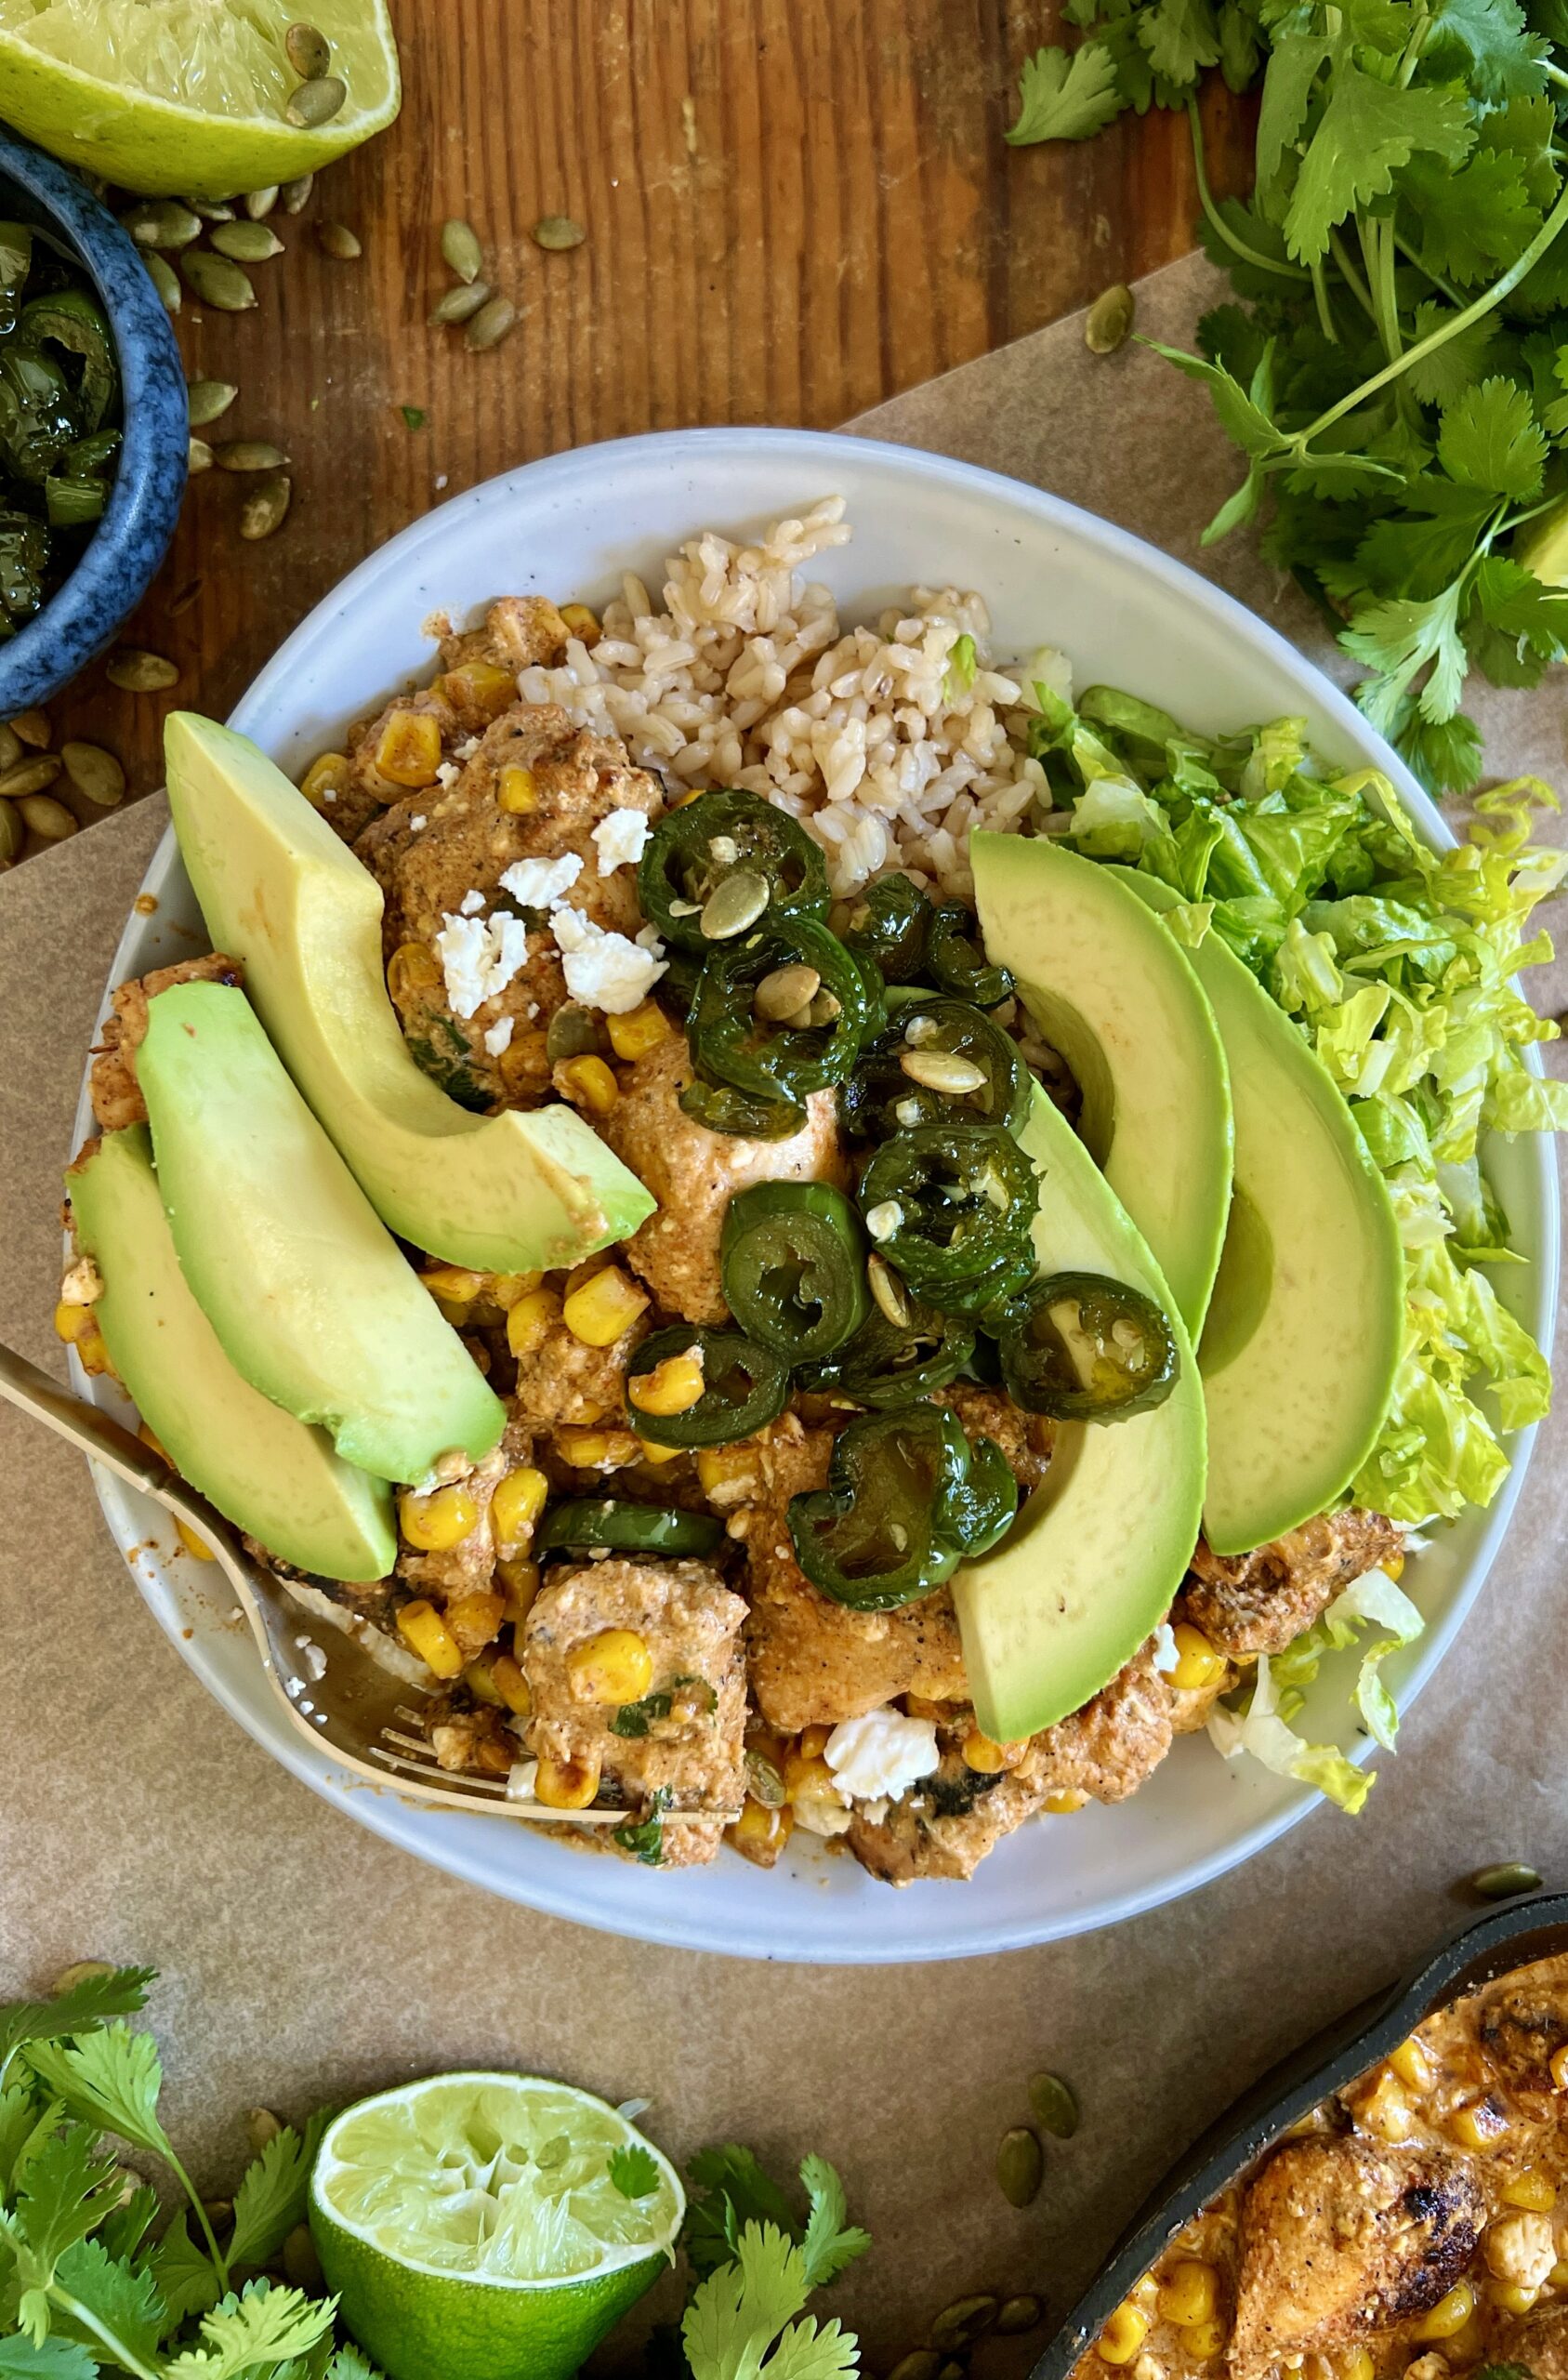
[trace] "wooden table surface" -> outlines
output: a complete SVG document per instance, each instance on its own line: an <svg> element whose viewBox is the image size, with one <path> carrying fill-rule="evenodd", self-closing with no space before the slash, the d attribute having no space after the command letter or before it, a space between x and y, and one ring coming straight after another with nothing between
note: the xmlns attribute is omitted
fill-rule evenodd
<svg viewBox="0 0 1568 2380"><path fill-rule="evenodd" d="M272 218L288 253L253 271L259 304L241 316L185 306L178 327L189 373L237 382L241 395L213 436L267 437L293 457L294 507L269 542L241 543L236 524L248 483L216 469L192 482L171 556L125 639L174 658L181 680L168 696L130 696L109 686L99 663L51 707L55 733L102 742L125 760L134 795L161 783L160 721L173 703L223 716L283 637L350 566L443 496L519 461L586 442L699 423L764 422L824 428L1016 337L1189 249L1196 206L1185 122L1154 111L1083 145L1009 150L1019 64L1051 27L1036 0L393 0L406 93L397 126L321 178L304 216ZM449 214L468 217L486 245L486 276L518 305L516 331L486 355L426 319L450 278L439 256L438 227ZM1245 186L1249 134L1243 109L1218 85L1206 97L1211 173L1219 188ZM529 232L547 214L573 216L588 236L573 253L544 254ZM316 244L320 220L346 222L363 243L360 260L332 261Z"/></svg>

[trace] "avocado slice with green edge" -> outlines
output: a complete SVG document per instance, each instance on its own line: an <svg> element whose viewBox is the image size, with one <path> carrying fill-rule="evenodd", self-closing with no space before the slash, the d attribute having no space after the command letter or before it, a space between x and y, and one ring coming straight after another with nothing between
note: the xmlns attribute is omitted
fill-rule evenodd
<svg viewBox="0 0 1568 2380"><path fill-rule="evenodd" d="M169 800L181 853L215 946L243 963L247 992L290 1073L385 1223L402 1238L446 1262L489 1273L564 1268L630 1234L654 1210L653 1197L573 1108L563 1104L484 1117L459 1105L422 1071L409 1050L386 987L382 959L382 893L374 878L277 767L245 738L192 713L173 713L165 729Z"/></svg>
<svg viewBox="0 0 1568 2380"><path fill-rule="evenodd" d="M1235 1147L1232 1206L1220 1265L1198 1351L1208 1416L1209 1462L1204 1531L1215 1553L1231 1556L1274 1540L1334 1504L1372 1452L1386 1417L1403 1345L1405 1304L1403 1253L1391 1200L1343 1097L1303 1036L1218 933L1211 931L1187 954L1209 998L1227 1052L1234 1110ZM1154 877L1116 869L1117 878L1158 914L1179 906L1181 895Z"/></svg>
<svg viewBox="0 0 1568 2380"><path fill-rule="evenodd" d="M976 832L969 843L979 918L987 957L1011 972L1020 996L1046 1038L1069 1064L1082 1094L1081 1137L1153 1253L1194 1341L1202 1328L1224 1239L1232 1181L1232 1116L1224 1051L1207 999L1182 949L1107 868L1040 838Z"/></svg>
<svg viewBox="0 0 1568 2380"><path fill-rule="evenodd" d="M1203 1392L1192 1346L1170 1291L1143 1238L1072 1127L1036 1084L1019 1142L1040 1176L1040 1199L1032 1239L1040 1272L1088 1271L1131 1285L1162 1306L1176 1338L1180 1368L1171 1395L1159 1407L1119 1421L1060 1423L1046 1476L996 1549L981 1562L960 1567L952 1583L978 1726L995 1740L1018 1740L1056 1724L1104 1687L1165 1619L1190 1563L1199 1529L1206 1476L1206 1421Z"/></svg>
<svg viewBox="0 0 1568 2380"><path fill-rule="evenodd" d="M323 1425L344 1459L387 1480L422 1484L448 1452L479 1461L500 1439L506 1414L458 1335L445 1321L285 1072L242 990L212 982L177 985L150 1001L147 1034L137 1053L137 1073L149 1115L159 1187L183 1275L231 1361L254 1388L302 1421Z"/></svg>
<svg viewBox="0 0 1568 2380"><path fill-rule="evenodd" d="M398 1543L389 1487L340 1459L325 1431L303 1423L258 1393L232 1365L182 1276L160 1195L148 1128L139 1125L104 1136L65 1176L79 1244L96 1264L104 1287L94 1313L116 1372L176 1470L227 1517L286 1562L320 1577L368 1583L391 1573Z"/></svg>

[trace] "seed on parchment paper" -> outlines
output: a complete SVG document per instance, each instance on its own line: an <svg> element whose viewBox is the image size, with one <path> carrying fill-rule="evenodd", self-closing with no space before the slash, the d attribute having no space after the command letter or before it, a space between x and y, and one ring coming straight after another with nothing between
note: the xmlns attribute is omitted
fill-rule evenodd
<svg viewBox="0 0 1568 2380"><path fill-rule="evenodd" d="M903 2358L888 2374L888 2380L939 2380L943 2360L940 2354L929 2349L919 2349Z"/></svg>
<svg viewBox="0 0 1568 2380"><path fill-rule="evenodd" d="M280 196L280 187L272 184L246 194L244 203L247 218L255 221L262 221L274 210Z"/></svg>
<svg viewBox="0 0 1568 2380"><path fill-rule="evenodd" d="M257 306L256 292L245 272L231 259L202 248L181 253L180 270L192 293L201 302L222 311L238 312Z"/></svg>
<svg viewBox="0 0 1568 2380"><path fill-rule="evenodd" d="M68 778L78 793L99 809L116 806L125 796L126 782L124 768L114 755L104 748L86 742L68 741L61 746L60 756Z"/></svg>
<svg viewBox="0 0 1568 2380"><path fill-rule="evenodd" d="M1027 2127L1015 2127L1005 2134L997 2149L996 2177L1004 2195L1014 2207L1021 2209L1030 2204L1039 2192L1044 2175L1044 2156L1038 2137Z"/></svg>
<svg viewBox="0 0 1568 2380"><path fill-rule="evenodd" d="M362 254L362 244L356 234L347 226L336 221L324 221L317 225L317 239L323 252L335 260L350 261L358 259Z"/></svg>
<svg viewBox="0 0 1568 2380"><path fill-rule="evenodd" d="M313 190L314 173L308 173L280 185L280 201L285 213L293 217L301 213L309 203Z"/></svg>
<svg viewBox="0 0 1568 2380"><path fill-rule="evenodd" d="M1038 2326L1043 2317L1042 2302L1033 2294L1021 2294L1003 2301L995 2327L999 2335L1021 2335Z"/></svg>
<svg viewBox="0 0 1568 2380"><path fill-rule="evenodd" d="M61 773L62 763L59 757L51 754L39 754L20 761L0 774L0 797L20 801L40 794L56 781Z"/></svg>
<svg viewBox="0 0 1568 2380"><path fill-rule="evenodd" d="M541 248L553 252L562 252L575 248L585 242L586 233L583 226L570 217L556 215L541 218L533 228L531 236Z"/></svg>
<svg viewBox="0 0 1568 2380"><path fill-rule="evenodd" d="M24 747L21 740L9 726L0 726L0 771L7 770L22 759Z"/></svg>
<svg viewBox="0 0 1568 2380"><path fill-rule="evenodd" d="M69 1964L57 1976L53 1987L54 1995L59 1998L85 1982L105 1980L118 1971L112 1963L95 1960L81 1960Z"/></svg>
<svg viewBox="0 0 1568 2380"><path fill-rule="evenodd" d="M202 378L188 383L188 403L190 422L192 429L201 429L215 421L226 412L239 392L236 385L208 378Z"/></svg>
<svg viewBox="0 0 1568 2380"><path fill-rule="evenodd" d="M1085 343L1091 352L1105 356L1114 351L1124 343L1131 329L1134 318L1135 303L1131 291L1126 284L1115 284L1103 292L1089 308L1085 324Z"/></svg>
<svg viewBox="0 0 1568 2380"><path fill-rule="evenodd" d="M245 2122L247 2137L254 2156L259 2156L283 2129L280 2120L270 2110L263 2109L253 2109L247 2111Z"/></svg>
<svg viewBox="0 0 1568 2380"><path fill-rule="evenodd" d="M482 265L482 249L478 236L469 223L461 218L450 218L443 223L441 235L441 247L443 259L462 283L470 284L477 280Z"/></svg>
<svg viewBox="0 0 1568 2380"><path fill-rule="evenodd" d="M307 21L301 20L290 24L284 34L284 52L294 72L304 81L316 80L326 74L331 61L330 42L318 28Z"/></svg>
<svg viewBox="0 0 1568 2380"><path fill-rule="evenodd" d="M26 827L41 839L49 841L63 840L78 831L80 823L72 811L63 803L46 794L25 795L17 800L16 806Z"/></svg>
<svg viewBox="0 0 1568 2380"><path fill-rule="evenodd" d="M192 606L200 597L204 583L199 575L186 584L166 605L165 616L171 620L181 615Z"/></svg>
<svg viewBox="0 0 1568 2380"><path fill-rule="evenodd" d="M1064 2139L1073 2137L1078 2127L1080 2118L1076 2099L1069 2085L1055 2072L1041 2070L1031 2076L1028 2090L1032 2110L1041 2126L1054 2136Z"/></svg>
<svg viewBox="0 0 1568 2380"><path fill-rule="evenodd" d="M479 312L494 295L491 285L482 280L469 284L459 284L443 294L432 310L428 319L431 326L463 324Z"/></svg>
<svg viewBox="0 0 1568 2380"><path fill-rule="evenodd" d="M279 473L261 482L243 506L240 518L240 536L247 541L258 541L271 536L282 524L288 511L292 496L292 482L286 474Z"/></svg>
<svg viewBox="0 0 1568 2380"><path fill-rule="evenodd" d="M301 83L292 95L285 109L287 120L299 128L318 128L330 121L341 111L347 97L346 86L339 76L323 75Z"/></svg>
<svg viewBox="0 0 1568 2380"><path fill-rule="evenodd" d="M468 324L465 334L465 343L472 352L485 351L494 347L511 332L517 321L516 307L506 297L496 297L490 299Z"/></svg>
<svg viewBox="0 0 1568 2380"><path fill-rule="evenodd" d="M931 2346L946 2354L956 2354L966 2349L995 2326L999 2311L999 2301L990 2293L978 2293L954 2301L934 2319L929 2334Z"/></svg>
<svg viewBox="0 0 1568 2380"><path fill-rule="evenodd" d="M1471 1889L1482 1898L1494 1900L1506 1899L1538 1890L1542 1883L1541 1875L1532 1867L1520 1862L1508 1862L1492 1866L1476 1872L1470 1879ZM5 780L0 776L0 791L5 791Z"/></svg>
<svg viewBox="0 0 1568 2380"><path fill-rule="evenodd" d="M34 707L13 717L9 722L10 731L24 744L37 749L47 749L51 742L52 732L47 713L40 707Z"/></svg>
<svg viewBox="0 0 1568 2380"><path fill-rule="evenodd" d="M231 224L217 227L211 232L211 245L218 253L246 264L265 262L283 252L284 245L264 221L240 220Z"/></svg>
<svg viewBox="0 0 1568 2380"><path fill-rule="evenodd" d="M279 471L288 465L291 457L272 443L255 438L220 442L213 450L215 461L220 469L232 472Z"/></svg>
<svg viewBox="0 0 1568 2380"><path fill-rule="evenodd" d="M0 798L0 868L8 867L20 855L25 835L18 813L8 801Z"/></svg>
<svg viewBox="0 0 1568 2380"><path fill-rule="evenodd" d="M191 436L188 441L188 472L191 477L212 469L214 460L214 450L206 441L195 436Z"/></svg>
<svg viewBox="0 0 1568 2380"><path fill-rule="evenodd" d="M106 672L111 682L123 691L135 694L162 692L177 684L179 675L178 666L165 656L142 649L122 648L111 656Z"/></svg>
<svg viewBox="0 0 1568 2380"><path fill-rule="evenodd" d="M175 199L145 199L119 218L122 226L139 248L178 250L189 245L200 236L203 222L193 210Z"/></svg>
<svg viewBox="0 0 1568 2380"><path fill-rule="evenodd" d="M178 277L165 257L154 251L148 251L143 254L142 263L161 300L172 315L180 312L182 294Z"/></svg>

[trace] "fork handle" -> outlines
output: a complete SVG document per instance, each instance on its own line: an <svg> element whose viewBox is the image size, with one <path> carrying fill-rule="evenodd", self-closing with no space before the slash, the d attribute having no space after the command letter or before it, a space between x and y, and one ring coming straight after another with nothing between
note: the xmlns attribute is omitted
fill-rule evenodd
<svg viewBox="0 0 1568 2380"><path fill-rule="evenodd" d="M141 1440L114 1418L77 1397L18 1352L0 1342L0 1395L131 1486L162 1498L166 1496L173 1480L170 1468Z"/></svg>

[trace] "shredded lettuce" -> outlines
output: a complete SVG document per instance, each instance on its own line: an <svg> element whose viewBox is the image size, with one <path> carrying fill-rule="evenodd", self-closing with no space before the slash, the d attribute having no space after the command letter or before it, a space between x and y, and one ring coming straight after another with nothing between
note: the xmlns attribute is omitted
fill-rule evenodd
<svg viewBox="0 0 1568 2380"><path fill-rule="evenodd" d="M1270 1657L1258 1657L1256 1678L1246 1708L1237 1712L1217 1705L1206 1723L1210 1740L1227 1760L1247 1753L1273 1773L1313 1785L1350 1815L1359 1814L1376 1780L1376 1772L1364 1771L1332 1745L1313 1745L1291 1729L1278 1711Z"/></svg>

